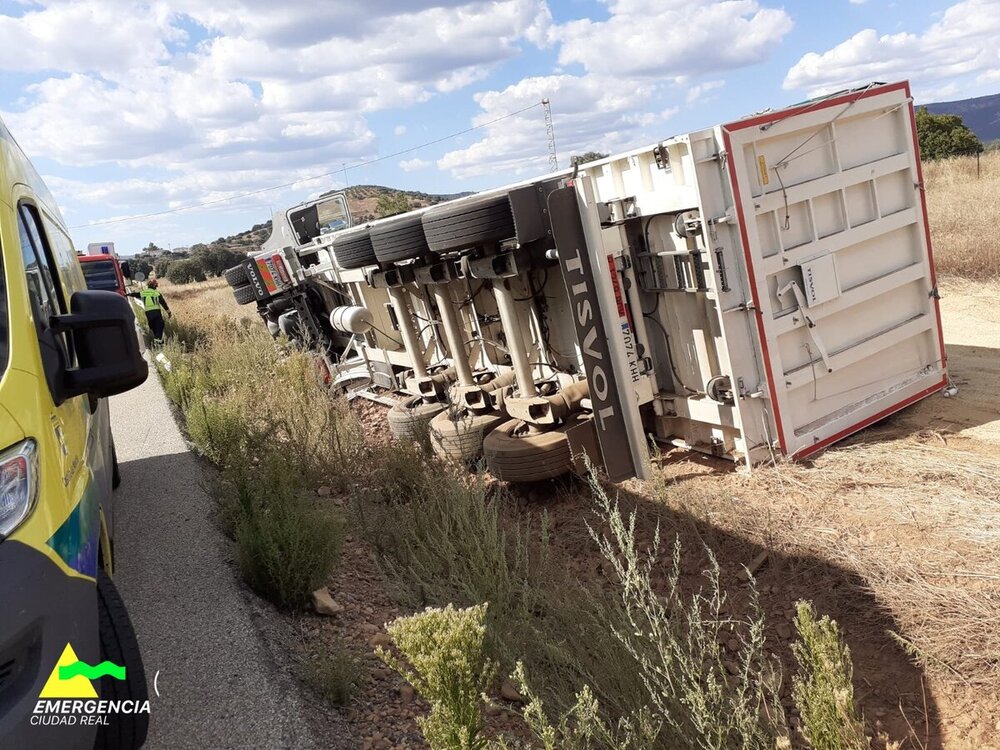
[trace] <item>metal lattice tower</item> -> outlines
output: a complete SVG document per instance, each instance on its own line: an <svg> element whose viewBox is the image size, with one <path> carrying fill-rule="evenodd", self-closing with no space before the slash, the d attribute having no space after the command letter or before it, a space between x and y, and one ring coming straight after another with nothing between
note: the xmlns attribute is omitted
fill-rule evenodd
<svg viewBox="0 0 1000 750"><path fill-rule="evenodd" d="M554 172L558 170L558 163L551 110L549 98L542 99L547 139L547 143L549 154L549 163L550 171Z"/></svg>

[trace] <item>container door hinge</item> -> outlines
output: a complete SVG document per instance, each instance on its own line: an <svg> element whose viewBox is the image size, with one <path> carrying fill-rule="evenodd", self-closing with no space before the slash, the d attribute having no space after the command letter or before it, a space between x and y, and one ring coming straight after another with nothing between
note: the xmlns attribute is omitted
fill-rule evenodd
<svg viewBox="0 0 1000 750"><path fill-rule="evenodd" d="M941 299L941 295L938 288L936 286L931 289L929 293L929 297L937 300Z"/></svg>
<svg viewBox="0 0 1000 750"><path fill-rule="evenodd" d="M798 306L798 312L806 326L808 335L815 345L828 372L833 371L826 348L819 336L815 323L808 314L806 301L804 293L796 281L792 281L777 291L777 296L782 299L788 294L792 293Z"/></svg>
<svg viewBox="0 0 1000 750"><path fill-rule="evenodd" d="M746 301L738 304L733 307L727 308L722 311L723 313L740 312L752 312L756 310L755 304L751 301Z"/></svg>
<svg viewBox="0 0 1000 750"><path fill-rule="evenodd" d="M728 207L723 215L709 220L709 224L712 225L725 224L734 221L736 217L735 207Z"/></svg>
<svg viewBox="0 0 1000 750"><path fill-rule="evenodd" d="M653 154L658 168L667 171L671 170L670 158L667 146L661 143L654 147Z"/></svg>

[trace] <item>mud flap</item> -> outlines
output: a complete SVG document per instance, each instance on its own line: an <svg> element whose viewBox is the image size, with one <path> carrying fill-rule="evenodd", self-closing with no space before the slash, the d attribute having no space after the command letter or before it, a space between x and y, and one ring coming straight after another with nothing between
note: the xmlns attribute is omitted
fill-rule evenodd
<svg viewBox="0 0 1000 750"><path fill-rule="evenodd" d="M593 424L605 468L611 481L620 481L636 476L635 464L624 415L620 389L614 372L593 269L575 189L571 186L553 190L548 197L548 208L562 275L571 304L576 334L590 388L590 396L593 407Z"/></svg>

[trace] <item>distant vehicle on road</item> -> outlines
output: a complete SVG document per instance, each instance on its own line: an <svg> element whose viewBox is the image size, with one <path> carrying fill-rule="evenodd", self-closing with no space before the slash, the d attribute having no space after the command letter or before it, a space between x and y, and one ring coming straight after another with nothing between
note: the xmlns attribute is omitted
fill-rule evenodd
<svg viewBox="0 0 1000 750"><path fill-rule="evenodd" d="M126 293L126 287L125 280L128 275L128 261L121 261L113 255L100 254L79 256L79 259L88 288L92 290L111 291L124 297Z"/></svg>
<svg viewBox="0 0 1000 750"><path fill-rule="evenodd" d="M112 580L114 515L112 493L119 477L106 398L141 384L149 373L134 332L134 316L127 300L113 291L91 290L53 197L23 152L0 121L0 475L0 703L0 748L139 748L146 739L149 705L143 665L129 616Z"/></svg>

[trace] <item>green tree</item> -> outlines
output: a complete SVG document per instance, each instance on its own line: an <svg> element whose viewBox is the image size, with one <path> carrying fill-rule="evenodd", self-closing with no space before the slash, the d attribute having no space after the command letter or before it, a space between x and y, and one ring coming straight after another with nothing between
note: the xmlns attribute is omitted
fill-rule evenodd
<svg viewBox="0 0 1000 750"><path fill-rule="evenodd" d="M245 254L229 248L216 245L200 245L192 247L191 261L197 264L205 276L219 276L226 270L239 263L245 259Z"/></svg>
<svg viewBox="0 0 1000 750"><path fill-rule="evenodd" d="M171 262L166 270L166 277L173 283L180 284L206 280L206 276L202 266L196 259L185 259Z"/></svg>
<svg viewBox="0 0 1000 750"><path fill-rule="evenodd" d="M133 276L138 273L143 273L147 278L152 270L152 265L144 258L133 257L125 259L129 262L130 271Z"/></svg>
<svg viewBox="0 0 1000 750"><path fill-rule="evenodd" d="M916 111L916 120L921 158L928 160L933 160L958 156L979 154L984 150L982 142L964 123L959 115L937 114L930 113L924 106Z"/></svg>
<svg viewBox="0 0 1000 750"><path fill-rule="evenodd" d="M375 213L378 218L384 218L406 212L410 210L410 202L406 195L397 191L385 193L379 197L375 209Z"/></svg>

